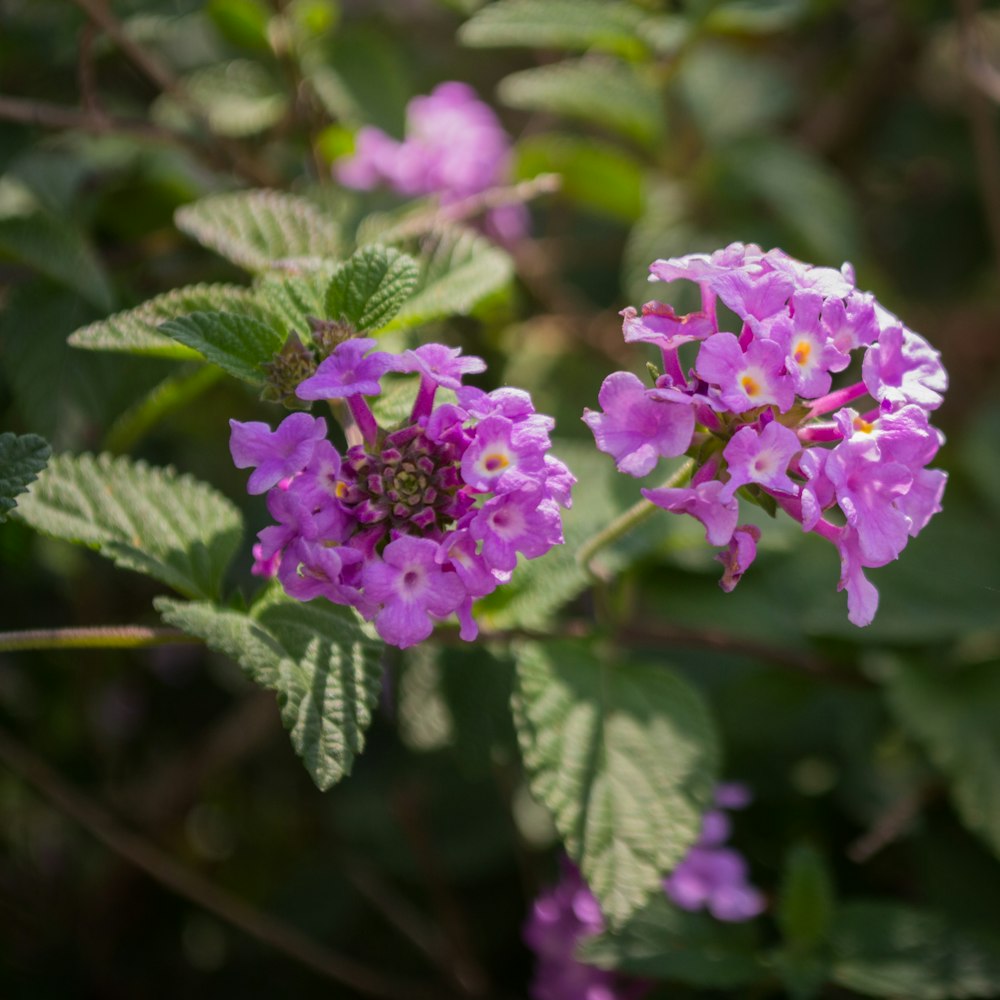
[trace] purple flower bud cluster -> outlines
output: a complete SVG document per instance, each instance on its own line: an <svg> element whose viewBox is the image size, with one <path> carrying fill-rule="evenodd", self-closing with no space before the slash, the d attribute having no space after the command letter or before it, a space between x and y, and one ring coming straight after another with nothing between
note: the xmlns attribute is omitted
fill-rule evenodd
<svg viewBox="0 0 1000 1000"><path fill-rule="evenodd" d="M511 161L509 139L492 109L478 98L474 90L464 83L452 81L439 84L430 95L415 97L406 108L406 138L399 142L376 127L366 126L357 131L355 153L335 165L335 177L347 187L368 190L383 184L406 196L439 195L444 205L474 196L508 181ZM487 231L502 242L510 243L524 235L528 227L527 211L522 204L494 207L486 216Z"/></svg>
<svg viewBox="0 0 1000 1000"><path fill-rule="evenodd" d="M647 981L590 966L578 960L575 953L582 942L604 931L604 921L599 905L576 866L564 858L558 883L539 895L523 930L525 943L536 953L536 970L530 993L532 1000L640 1000L652 986ZM730 836L730 822L724 810L743 808L752 800L748 789L740 783L722 783L715 789L715 808L705 814L700 837L663 885L667 897L678 907L690 911L705 909L716 919L731 922L743 922L759 915L765 908L764 896L747 882L747 865L741 854L723 845Z"/></svg>
<svg viewBox="0 0 1000 1000"><path fill-rule="evenodd" d="M709 543L724 547L722 588L731 590L755 558L759 529L740 525L738 496L779 506L804 527L836 545L841 561L840 590L847 589L849 620L860 627L872 622L879 595L862 571L893 561L939 509L947 474L928 468L944 438L928 421L948 385L938 352L868 294L857 290L850 264L839 270L805 264L781 252L738 243L716 252L654 261L650 281L690 280L700 286L701 310L678 316L671 306L655 301L623 311L625 341L650 343L661 350L662 370L650 387L628 371L607 376L598 396L603 412L584 411L599 448L613 456L620 471L639 478L651 472L661 457L692 456L697 465L688 485L642 490L645 497L665 510L691 514L703 523ZM734 332L720 329L719 302L738 318ZM834 388L834 378L854 362L857 381Z"/></svg>
<svg viewBox="0 0 1000 1000"><path fill-rule="evenodd" d="M528 393L507 387L489 393L461 383L464 375L484 371L484 361L436 343L395 354L373 350L375 339L359 338L342 342L296 390L300 399L342 401L348 446L343 455L327 438L326 420L292 412L273 432L266 423L231 421L231 453L237 468L253 468L248 485L249 493L266 493L268 510L277 523L260 531L254 572L266 576L276 575L290 596L305 601L320 597L356 608L388 643L404 648L429 637L435 620L457 614L463 639L473 640L479 631L471 613L472 603L509 579L519 557L536 558L563 541L560 506L569 507L573 476L565 465L549 454L552 418L536 413ZM380 394L382 377L388 372L419 373L420 383L409 421L395 429L381 429L364 397ZM456 401L434 406L438 387L454 390Z"/></svg>

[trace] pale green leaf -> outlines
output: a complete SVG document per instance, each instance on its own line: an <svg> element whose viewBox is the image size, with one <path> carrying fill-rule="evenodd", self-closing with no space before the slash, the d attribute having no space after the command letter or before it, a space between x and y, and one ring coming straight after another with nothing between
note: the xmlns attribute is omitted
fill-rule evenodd
<svg viewBox="0 0 1000 1000"><path fill-rule="evenodd" d="M463 44L474 47L522 46L536 48L579 50L592 49L608 51L628 57L642 54L644 47L637 30L643 18L643 12L631 4L612 0L501 0L484 7L463 25L457 36Z"/></svg>
<svg viewBox="0 0 1000 1000"><path fill-rule="evenodd" d="M583 58L519 71L504 78L497 89L500 99L509 106L524 110L551 113L592 122L647 145L655 145L663 135L664 111L659 93L652 80L631 64L609 59Z"/></svg>
<svg viewBox="0 0 1000 1000"><path fill-rule="evenodd" d="M182 360L198 358L198 353L160 332L158 328L165 321L196 312L213 311L239 312L263 320L268 313L255 302L253 290L241 286L222 284L199 284L173 290L158 296L132 309L120 312L75 331L68 339L72 346L94 350L119 351Z"/></svg>
<svg viewBox="0 0 1000 1000"><path fill-rule="evenodd" d="M508 253L472 231L461 229L449 229L438 234L425 258L415 291L402 308L384 327L388 330L404 330L452 315L469 315L484 298L505 287L514 275L514 264Z"/></svg>
<svg viewBox="0 0 1000 1000"><path fill-rule="evenodd" d="M259 63L246 60L232 60L202 68L179 80L179 88L185 99L183 103L172 95L163 95L153 106L153 119L166 127L184 130L193 126L190 106L198 110L214 134L235 138L242 138L258 134L279 123L288 111L288 98L272 75Z"/></svg>
<svg viewBox="0 0 1000 1000"><path fill-rule="evenodd" d="M157 468L122 457L62 454L54 456L27 496L20 501L16 515L41 533L91 547L123 567L152 576L186 596L211 598L218 594L228 563L241 542L242 516L235 506L213 488L169 468Z"/></svg>
<svg viewBox="0 0 1000 1000"><path fill-rule="evenodd" d="M240 379L255 385L262 384L266 377L260 366L272 360L284 345L285 337L275 324L267 324L250 316L224 312L197 312L168 321L160 327L161 331L188 347L197 351L207 360Z"/></svg>
<svg viewBox="0 0 1000 1000"><path fill-rule="evenodd" d="M809 14L811 5L810 0L726 0L713 6L705 21L705 26L709 31L764 35L789 29Z"/></svg>
<svg viewBox="0 0 1000 1000"><path fill-rule="evenodd" d="M419 275L418 265L412 258L392 247L371 245L362 247L351 256L334 275L326 295L326 315L333 319L346 318L359 331L375 330L385 326L398 312L417 286Z"/></svg>
<svg viewBox="0 0 1000 1000"><path fill-rule="evenodd" d="M55 216L43 211L36 211L29 214L9 215L0 219L0 257L6 256L36 270L52 280L73 290L99 309L105 311L113 307L113 291L101 261L87 240L75 227Z"/></svg>
<svg viewBox="0 0 1000 1000"><path fill-rule="evenodd" d="M341 241L337 223L306 198L271 190L252 190L214 195L180 208L174 216L178 228L202 244L247 270L256 271L291 267L297 259L337 256Z"/></svg>
<svg viewBox="0 0 1000 1000"><path fill-rule="evenodd" d="M870 996L917 1000L959 1000L975 997L993 997L1000 994L1000 945L994 937L963 928L954 921L934 912L881 901L866 901L846 904L838 911L833 940L834 965L832 978L837 984Z"/></svg>
<svg viewBox="0 0 1000 1000"><path fill-rule="evenodd" d="M283 721L294 747L317 786L324 791L350 772L357 755L361 754L380 688L382 645L365 635L353 611L324 601L304 603L293 600L274 587L247 613L224 609L210 603L156 599L156 606L166 622L205 640L210 647L235 659L255 682L276 691Z"/></svg>
<svg viewBox="0 0 1000 1000"><path fill-rule="evenodd" d="M533 794L550 810L571 857L576 860L611 924L618 927L640 908L696 840L716 776L718 749L713 725L701 696L677 675L662 667L602 655L582 642L525 643L517 652L516 724Z"/></svg>
<svg viewBox="0 0 1000 1000"><path fill-rule="evenodd" d="M11 432L0 434L0 524L6 520L6 515L16 506L15 497L23 493L45 467L52 452L48 444L43 438L33 434L17 435Z"/></svg>
<svg viewBox="0 0 1000 1000"><path fill-rule="evenodd" d="M640 977L679 982L704 989L731 990L749 986L767 973L756 953L756 934L753 924L725 924L703 913L685 912L673 905L663 893L656 892L648 904L615 933L604 933L584 942L577 954L588 963Z"/></svg>
<svg viewBox="0 0 1000 1000"><path fill-rule="evenodd" d="M929 667L899 664L888 679L889 703L903 727L925 747L931 759L949 780L955 803L965 824L979 835L1000 855L1000 726L997 719L1000 702L1000 670L995 662L961 669L949 669L939 664Z"/></svg>

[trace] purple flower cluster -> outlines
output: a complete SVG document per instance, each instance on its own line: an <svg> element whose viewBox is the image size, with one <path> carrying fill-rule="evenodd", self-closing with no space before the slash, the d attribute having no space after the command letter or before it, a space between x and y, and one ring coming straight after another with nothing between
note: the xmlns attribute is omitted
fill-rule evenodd
<svg viewBox="0 0 1000 1000"><path fill-rule="evenodd" d="M563 860L560 881L537 897L523 931L526 944L535 952L537 963L530 994L533 1000L639 1000L651 988L648 982L584 964L575 957L579 944L604 930L604 922L600 906L574 864ZM735 850L723 846L730 834L729 818L723 810L744 808L750 801L750 791L740 783L722 783L715 790L715 808L705 814L699 839L663 885L667 897L678 907L690 911L705 909L719 921L746 922L764 911L764 896L747 882L747 867L744 858Z"/></svg>
<svg viewBox="0 0 1000 1000"><path fill-rule="evenodd" d="M724 547L722 588L731 591L755 557L759 530L739 525L738 492L749 499L778 505L804 527L835 544L841 559L840 590L847 589L849 619L858 626L870 624L878 607L878 593L862 572L893 561L939 509L947 474L927 468L944 438L928 419L941 402L948 381L937 351L866 293L857 291L849 264L838 270L807 265L778 250L764 251L753 245L734 244L717 252L654 261L650 280L695 282L701 290L701 310L683 316L657 301L623 311L625 341L649 343L661 349L662 371L650 387L630 372L614 372L604 381L598 398L604 412L584 412L599 448L614 457L620 471L640 478L651 472L661 457L692 456L697 465L688 485L642 491L645 497L667 511L689 513L703 523L709 543ZM858 380L834 389L833 377L849 369L854 351L861 355ZM739 331L720 330L718 302L738 317ZM680 359L689 350L694 364L686 373Z"/></svg>
<svg viewBox="0 0 1000 1000"><path fill-rule="evenodd" d="M563 859L560 881L537 897L524 928L524 940L536 955L536 968L530 991L531 1000L639 1000L648 990L648 983L580 962L576 957L576 950L583 941L602 932L604 928L604 920L598 902L586 884L577 868L567 859Z"/></svg>
<svg viewBox="0 0 1000 1000"><path fill-rule="evenodd" d="M437 343L395 354L373 350L375 339L357 338L342 342L296 390L300 399L341 401L349 446L343 456L327 438L326 420L292 412L273 432L266 423L231 421L231 452L237 468L253 468L248 485L249 493L266 493L269 512L277 523L260 531L254 572L277 576L289 595L305 602L320 596L357 609L388 643L404 648L429 637L434 620L457 614L463 639L473 640L479 631L471 613L472 603L509 579L520 555L533 559L563 541L560 506L569 507L573 477L565 465L548 453L553 419L535 412L529 394L509 387L488 393L461 383L464 375L485 370L483 361ZM386 372L418 373L421 381L408 423L388 431L379 426L364 396L378 395ZM457 401L434 406L438 387L453 390Z"/></svg>
<svg viewBox="0 0 1000 1000"><path fill-rule="evenodd" d="M715 807L704 815L699 839L663 884L668 897L678 907L690 911L705 909L718 920L730 922L743 922L759 915L765 908L764 895L747 881L747 865L743 856L732 848L724 846L732 831L726 809L744 808L750 801L750 794L744 785L726 782L717 787L715 793Z"/></svg>
<svg viewBox="0 0 1000 1000"><path fill-rule="evenodd" d="M444 205L474 196L508 181L510 169L510 141L492 109L478 98L474 90L464 83L452 81L439 84L430 95L415 97L407 106L405 140L397 141L376 127L366 126L357 132L355 153L335 164L336 178L346 186L367 191L383 184L406 196L439 195ZM486 215L487 230L502 242L511 243L527 232L527 214L522 204L498 206Z"/></svg>

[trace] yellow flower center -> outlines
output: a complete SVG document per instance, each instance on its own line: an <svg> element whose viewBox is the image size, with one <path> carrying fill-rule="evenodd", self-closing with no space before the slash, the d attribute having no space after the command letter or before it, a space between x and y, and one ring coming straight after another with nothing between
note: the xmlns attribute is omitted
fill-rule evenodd
<svg viewBox="0 0 1000 1000"><path fill-rule="evenodd" d="M750 374L745 374L740 378L740 383L747 396L752 398L760 393L760 387L754 378Z"/></svg>

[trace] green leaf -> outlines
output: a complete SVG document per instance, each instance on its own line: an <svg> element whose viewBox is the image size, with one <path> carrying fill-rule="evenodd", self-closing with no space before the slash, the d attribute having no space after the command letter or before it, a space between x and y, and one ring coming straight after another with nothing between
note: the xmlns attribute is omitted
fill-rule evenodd
<svg viewBox="0 0 1000 1000"><path fill-rule="evenodd" d="M649 904L639 911L621 928L614 933L603 933L584 942L578 953L585 962L639 977L680 982L703 989L732 990L748 986L764 976L766 971L756 953L756 931L753 923L727 924L713 919L706 914L685 912L674 906L663 893L655 893Z"/></svg>
<svg viewBox="0 0 1000 1000"><path fill-rule="evenodd" d="M206 602L183 602L159 597L154 603L166 622L206 641L209 647L235 659L255 682L276 691L282 719L294 747L317 786L324 791L350 772L355 759L363 750L365 732L371 722L380 687L382 645L365 635L353 611L322 601L303 603L291 599L274 587L247 613L224 609Z"/></svg>
<svg viewBox="0 0 1000 1000"><path fill-rule="evenodd" d="M932 911L901 906L891 902L866 901L846 904L838 912L833 941L834 956L833 981L868 996L903 998L907 1000L957 1000L970 997L992 997L1000 994L1000 946L995 937L957 926L954 921Z"/></svg>
<svg viewBox="0 0 1000 1000"><path fill-rule="evenodd" d="M337 268L333 263L302 274L293 276L268 273L259 276L254 282L254 290L259 302L278 318L282 329L288 331L295 330L307 341L310 333L309 318L324 318L326 314L326 291Z"/></svg>
<svg viewBox="0 0 1000 1000"><path fill-rule="evenodd" d="M608 51L627 57L641 55L644 49L637 30L644 15L635 5L612 0L500 0L481 9L459 29L458 38L463 44L474 47L522 46L526 47L575 50L594 49Z"/></svg>
<svg viewBox="0 0 1000 1000"><path fill-rule="evenodd" d="M229 41L240 47L268 51L269 47L267 32L271 14L266 5L260 0L208 0L205 12L219 32Z"/></svg>
<svg viewBox="0 0 1000 1000"><path fill-rule="evenodd" d="M41 533L94 548L120 566L150 575L188 597L216 597L226 569L242 538L242 516L230 501L207 485L168 468L156 468L121 457L61 454L55 456L18 507L17 516Z"/></svg>
<svg viewBox="0 0 1000 1000"><path fill-rule="evenodd" d="M0 257L6 256L32 268L54 281L71 289L102 311L106 311L113 307L113 292L102 263L90 244L78 229L59 218L41 210L26 214L11 215L0 219Z"/></svg>
<svg viewBox="0 0 1000 1000"><path fill-rule="evenodd" d="M514 275L514 266L510 255L484 238L468 230L450 229L439 234L427 256L414 293L400 310L384 327L388 330L404 330L453 315L469 315L482 300L506 286Z"/></svg>
<svg viewBox="0 0 1000 1000"><path fill-rule="evenodd" d="M1000 727L997 723L997 712L1000 705L1000 671L996 662L959 669L949 669L938 663L930 667L902 663L891 672L888 682L889 705L904 728L923 745L934 763L947 777L958 810L965 824L979 835L1000 855Z"/></svg>
<svg viewBox="0 0 1000 1000"><path fill-rule="evenodd" d="M579 60L570 60L517 72L502 79L498 89L499 98L509 106L528 111L542 111L593 122L645 145L655 146L663 134L664 112L659 93L652 81L632 65L609 59L587 58Z"/></svg>
<svg viewBox="0 0 1000 1000"><path fill-rule="evenodd" d="M200 111L213 133L226 137L241 138L256 135L279 123L288 111L288 98L270 73L259 63L246 60L232 60L202 68L179 81L179 85L188 102ZM191 128L194 123L186 105L169 95L164 95L153 105L153 119L164 126L182 129Z"/></svg>
<svg viewBox="0 0 1000 1000"><path fill-rule="evenodd" d="M263 384L265 377L260 366L270 361L283 346L285 338L275 325L270 325L252 317L225 312L197 312L165 322L159 329L186 346L198 351L207 360L240 379L255 385Z"/></svg>
<svg viewBox="0 0 1000 1000"><path fill-rule="evenodd" d="M812 847L806 844L798 844L790 853L786 862L781 889L778 899L776 916L786 943L794 950L806 952L815 950L826 941L832 923L834 908L833 889L828 869L822 856Z"/></svg>
<svg viewBox="0 0 1000 1000"><path fill-rule="evenodd" d="M626 222L634 222L642 213L644 180L642 167L631 157L613 146L570 135L545 134L527 138L517 144L515 173L520 180L551 172L558 173L562 179L560 194L585 207Z"/></svg>
<svg viewBox="0 0 1000 1000"><path fill-rule="evenodd" d="M795 109L796 86L786 68L774 58L745 50L735 45L710 43L694 47L681 63L678 80L679 90L690 110L694 121L709 144L716 145L744 136L760 135Z"/></svg>
<svg viewBox="0 0 1000 1000"><path fill-rule="evenodd" d="M294 259L336 256L341 242L339 230L334 220L307 199L272 190L251 190L210 196L179 209L175 215L177 227L196 240L239 266L251 271L261 271L288 266Z"/></svg>
<svg viewBox="0 0 1000 1000"><path fill-rule="evenodd" d="M326 295L326 316L333 319L346 318L359 331L376 330L385 326L411 295L418 283L419 271L416 261L394 248L370 244L359 249L342 266L333 277Z"/></svg>
<svg viewBox="0 0 1000 1000"><path fill-rule="evenodd" d="M0 434L0 524L6 520L6 516L16 505L14 498L24 492L46 466L51 453L48 443L42 438L33 434L17 435L11 432Z"/></svg>
<svg viewBox="0 0 1000 1000"><path fill-rule="evenodd" d="M577 862L612 926L620 926L660 885L664 874L679 862L699 834L703 809L709 800L716 775L718 748L712 721L699 694L670 670L629 660L614 662L580 642L562 642L523 645L517 652L517 690L514 705L518 735L533 794L550 810L569 853Z"/></svg>
<svg viewBox="0 0 1000 1000"><path fill-rule="evenodd" d="M770 34L791 28L809 13L811 5L809 0L728 0L713 6L705 21L705 28L710 31L744 34Z"/></svg>
<svg viewBox="0 0 1000 1000"><path fill-rule="evenodd" d="M253 290L241 286L222 284L199 284L173 290L158 296L132 309L120 312L75 331L68 339L72 346L93 350L117 351L182 360L198 358L198 353L160 332L159 327L165 321L196 312L223 311L244 313L262 320L269 314L255 302Z"/></svg>

